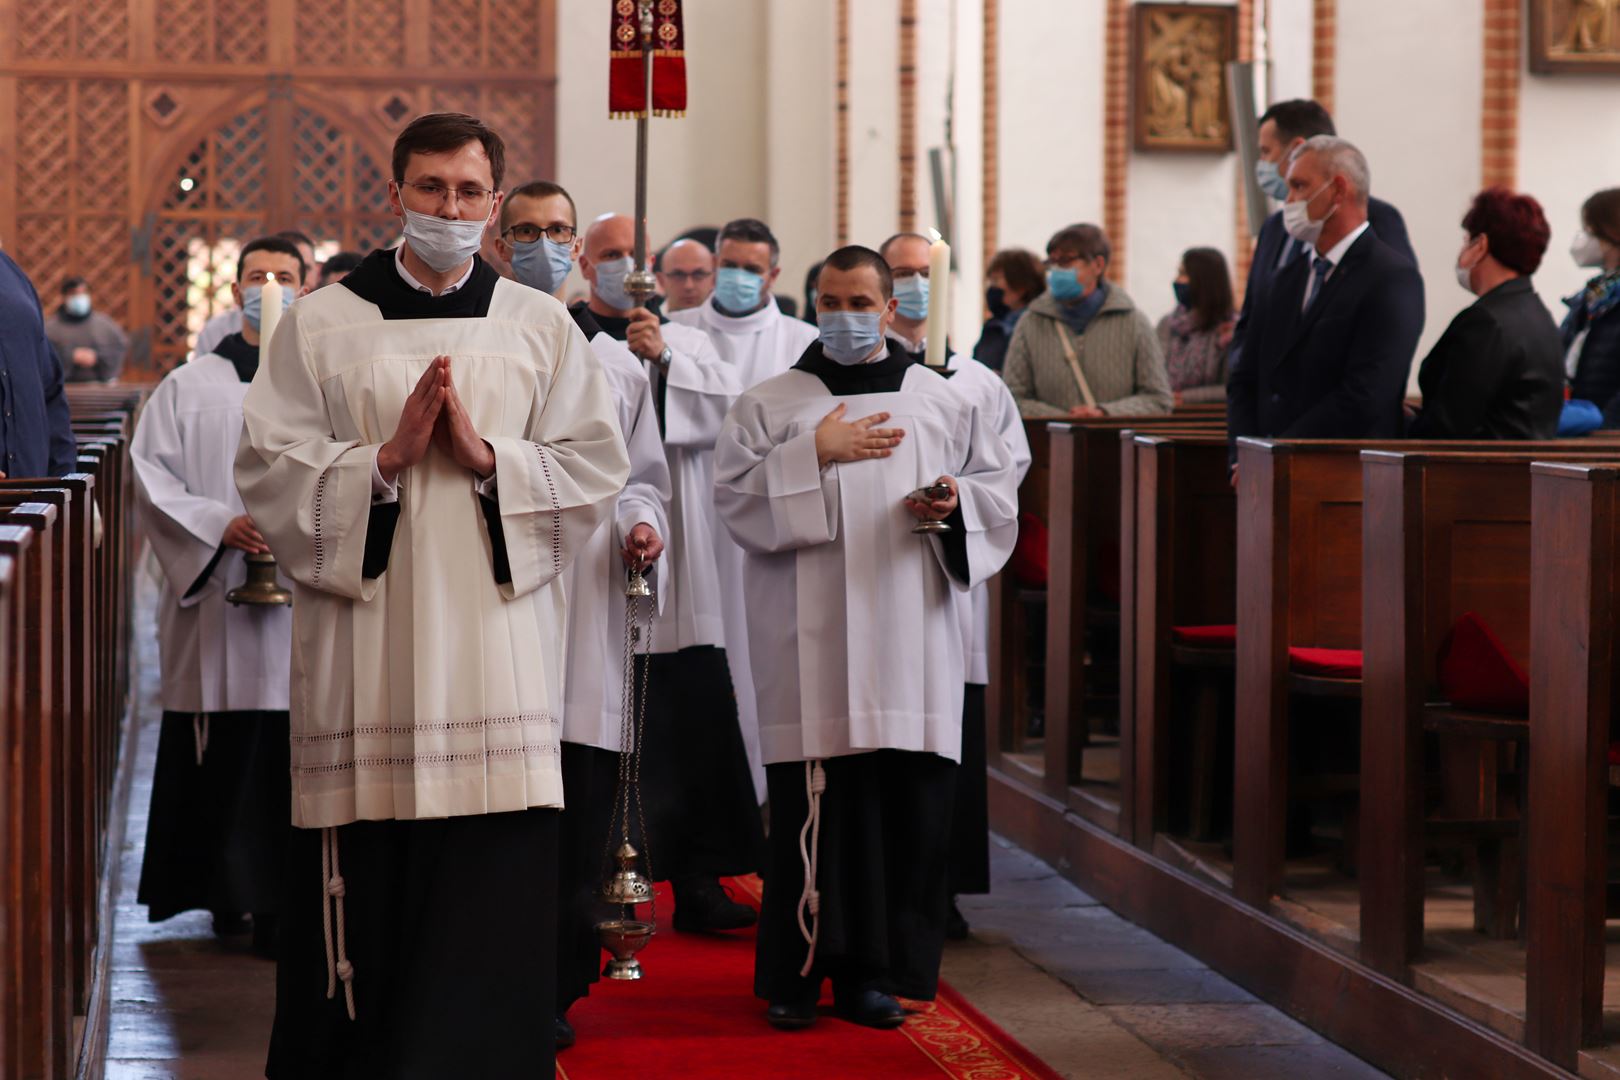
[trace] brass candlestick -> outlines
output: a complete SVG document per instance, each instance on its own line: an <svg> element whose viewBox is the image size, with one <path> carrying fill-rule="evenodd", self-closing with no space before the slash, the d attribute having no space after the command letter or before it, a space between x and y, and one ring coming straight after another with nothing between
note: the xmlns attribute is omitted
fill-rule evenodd
<svg viewBox="0 0 1620 1080"><path fill-rule="evenodd" d="M226 593L226 600L233 605L266 606L289 606L293 601L292 593L280 585L277 575L277 564L273 556L267 553L246 555L245 559L247 574L245 582Z"/></svg>

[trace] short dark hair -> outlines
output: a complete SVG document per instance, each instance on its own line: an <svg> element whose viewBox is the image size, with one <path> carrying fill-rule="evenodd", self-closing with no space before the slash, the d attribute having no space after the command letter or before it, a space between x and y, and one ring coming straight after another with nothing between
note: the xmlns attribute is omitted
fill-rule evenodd
<svg viewBox="0 0 1620 1080"><path fill-rule="evenodd" d="M1307 99L1292 99L1276 103L1268 108L1258 121L1257 127L1269 121L1274 122L1279 135L1289 143L1295 139L1308 139L1318 135L1336 136L1334 121L1326 108L1316 101Z"/></svg>
<svg viewBox="0 0 1620 1080"><path fill-rule="evenodd" d="M577 229L578 221L577 206L569 192L559 184L546 180L536 180L524 184L508 193L501 209L500 226L503 233L508 226L508 210L517 198L541 199L557 196L563 197L569 205L573 224Z"/></svg>
<svg viewBox="0 0 1620 1080"><path fill-rule="evenodd" d="M1226 259L1219 250L1207 247L1191 248L1183 253L1181 262L1187 273L1196 329L1207 330L1220 326L1230 318L1235 308L1232 284Z"/></svg>
<svg viewBox="0 0 1620 1080"><path fill-rule="evenodd" d="M1551 231L1540 203L1529 195L1515 193L1503 187L1493 187L1478 193L1461 223L1470 238L1485 235L1488 239L1488 253L1499 262L1519 274L1531 275L1539 268L1550 240Z"/></svg>
<svg viewBox="0 0 1620 1080"><path fill-rule="evenodd" d="M1592 235L1615 245L1620 245L1620 188L1610 188L1595 193L1586 200L1582 207L1581 215L1583 225Z"/></svg>
<svg viewBox="0 0 1620 1080"><path fill-rule="evenodd" d="M323 278L346 274L359 266L364 259L364 255L354 251L340 251L328 258L321 266L321 273Z"/></svg>
<svg viewBox="0 0 1620 1080"><path fill-rule="evenodd" d="M1049 256L1055 253L1074 255L1085 259L1102 258L1106 264L1111 261L1111 244L1104 230L1093 224L1080 223L1068 226L1055 233L1047 243L1047 252Z"/></svg>
<svg viewBox="0 0 1620 1080"><path fill-rule="evenodd" d="M886 261L878 252L861 245L849 245L835 251L826 258L821 265L820 270L832 269L844 272L853 271L863 267L871 268L879 278L882 297L886 301L893 297L893 277Z"/></svg>
<svg viewBox="0 0 1620 1080"><path fill-rule="evenodd" d="M473 140L479 142L490 161L493 189L500 190L504 178L505 160L505 145L500 136L478 119L466 114L445 112L425 114L416 118L401 131L394 143L391 165L395 182L403 182L409 157L413 154L451 154Z"/></svg>
<svg viewBox="0 0 1620 1080"><path fill-rule="evenodd" d="M75 275L65 278L61 284L60 290L63 295L73 292L82 287L88 287L89 284L86 278L82 276Z"/></svg>
<svg viewBox="0 0 1620 1080"><path fill-rule="evenodd" d="M239 253L237 263L237 281L242 281L246 257L255 251L268 251L291 256L297 261L299 268L299 285L304 282L308 270L301 253L293 242L279 235L270 235L251 240L242 247Z"/></svg>
<svg viewBox="0 0 1620 1080"><path fill-rule="evenodd" d="M315 246L314 241L305 233L295 229L281 231L275 234L279 238L285 239L297 245L308 246L312 251Z"/></svg>
<svg viewBox="0 0 1620 1080"><path fill-rule="evenodd" d="M762 221L752 218L739 218L726 223L720 230L715 239L714 247L717 252L720 246L729 239L744 243L766 243L770 251L770 262L773 267L779 262L780 247L776 238L768 226Z"/></svg>
<svg viewBox="0 0 1620 1080"><path fill-rule="evenodd" d="M1042 294L1046 287L1039 257L1024 248L998 250L992 257L986 268L986 278L992 273L1000 272L1009 287L1017 291L1025 304Z"/></svg>
<svg viewBox="0 0 1620 1080"><path fill-rule="evenodd" d="M932 244L932 239L920 233L907 231L902 231L894 234L883 241L878 250L881 255L887 260L888 250L896 242L907 239L921 240L926 244Z"/></svg>

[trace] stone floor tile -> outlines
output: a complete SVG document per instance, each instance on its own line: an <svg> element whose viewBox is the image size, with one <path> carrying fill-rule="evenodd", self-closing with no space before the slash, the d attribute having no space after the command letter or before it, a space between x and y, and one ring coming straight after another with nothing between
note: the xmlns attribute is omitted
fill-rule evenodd
<svg viewBox="0 0 1620 1080"><path fill-rule="evenodd" d="M1126 1005L1105 1007L1104 1012L1161 1051L1178 1055L1192 1050L1236 1046L1285 1046L1319 1044L1325 1041L1309 1029L1270 1007L1262 1004L1178 1004L1174 1005Z"/></svg>
<svg viewBox="0 0 1620 1080"><path fill-rule="evenodd" d="M1203 969L1204 965L1193 957L1157 940L1156 941L1096 942L1084 944L1031 945L1019 942L1020 951L1032 961L1067 982L1077 973L1104 971L1176 970Z"/></svg>
<svg viewBox="0 0 1620 1080"><path fill-rule="evenodd" d="M1085 999L1099 1005L1213 1003L1256 1003L1256 998L1217 972L1206 969L1128 970L1074 971L1067 976L1067 983Z"/></svg>
<svg viewBox="0 0 1620 1080"><path fill-rule="evenodd" d="M1231 1047L1194 1050L1178 1056L1179 1063L1198 1080L1376 1080L1386 1075L1338 1046L1324 1044L1293 1046Z"/></svg>

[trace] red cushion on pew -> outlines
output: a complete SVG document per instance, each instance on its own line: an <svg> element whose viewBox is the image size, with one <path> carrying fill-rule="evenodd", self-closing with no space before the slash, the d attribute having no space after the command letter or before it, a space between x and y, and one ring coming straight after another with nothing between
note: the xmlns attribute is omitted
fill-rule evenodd
<svg viewBox="0 0 1620 1080"><path fill-rule="evenodd" d="M1033 514L1026 512L1020 514L1018 519L1019 531L1014 550L1009 561L1010 568L1016 580L1025 588L1042 589L1047 588L1049 573L1049 534L1045 523Z"/></svg>
<svg viewBox="0 0 1620 1080"><path fill-rule="evenodd" d="M1473 612L1466 612L1458 620L1441 645L1438 660L1438 680L1443 693L1454 706L1475 711L1519 715L1527 714L1529 707L1529 677L1482 619Z"/></svg>
<svg viewBox="0 0 1620 1080"><path fill-rule="evenodd" d="M1207 648L1236 648L1236 625L1205 625L1172 627L1171 632L1172 640L1179 644Z"/></svg>
<svg viewBox="0 0 1620 1080"><path fill-rule="evenodd" d="M1363 670L1363 655L1361 650L1332 649L1308 647L1289 647L1289 657L1291 669L1298 673L1312 676L1347 679L1361 679Z"/></svg>
<svg viewBox="0 0 1620 1080"><path fill-rule="evenodd" d="M1620 765L1620 742L1610 744L1607 753L1607 764L1612 765Z"/></svg>

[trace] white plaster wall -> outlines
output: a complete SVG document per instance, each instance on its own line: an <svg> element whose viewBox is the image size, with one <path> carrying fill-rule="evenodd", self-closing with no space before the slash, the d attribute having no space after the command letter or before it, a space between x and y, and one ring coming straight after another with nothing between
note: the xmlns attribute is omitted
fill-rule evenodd
<svg viewBox="0 0 1620 1080"><path fill-rule="evenodd" d="M1269 0L1269 29L1256 37L1256 54L1268 64L1267 81L1269 96L1262 94L1256 99L1261 103L1313 97L1314 23L1313 0ZM1357 15L1351 5L1341 4L1338 17L1341 23Z"/></svg>
<svg viewBox="0 0 1620 1080"><path fill-rule="evenodd" d="M1000 93L999 179L997 248L1026 247L1041 254L1050 235L1063 226L1080 221L1102 221L1105 15L1103 0L1064 0L1040 4L1026 0L1003 0L998 49Z"/></svg>
<svg viewBox="0 0 1620 1080"><path fill-rule="evenodd" d="M899 209L898 120L899 9L897 0L851 0L849 54L850 242L876 246L896 230ZM828 2L818 4L831 19L835 6Z"/></svg>
<svg viewBox="0 0 1620 1080"><path fill-rule="evenodd" d="M1483 4L1443 0L1357 0L1339 7L1335 120L1340 135L1359 145L1370 161L1373 194L1397 206L1407 224L1426 284L1426 325L1412 369L1413 385L1418 364L1452 319L1472 298L1457 286L1453 270L1461 242L1460 220L1481 182L1481 149Z"/></svg>
<svg viewBox="0 0 1620 1080"><path fill-rule="evenodd" d="M1620 89L1613 77L1575 75L1537 76L1525 74L1521 90L1519 140L1519 188L1541 201L1553 233L1548 253L1534 281L1538 292L1560 322L1567 310L1561 299L1578 291L1595 271L1578 269L1569 254L1570 243L1581 225L1580 206L1596 190L1620 185L1620 124L1594 118L1611 117Z"/></svg>
<svg viewBox="0 0 1620 1080"><path fill-rule="evenodd" d="M955 251L957 271L952 320L952 339L960 351L972 351L982 327L984 221L983 216L983 20L980 5L972 0L951 0L958 6L954 137L956 146Z"/></svg>
<svg viewBox="0 0 1620 1080"><path fill-rule="evenodd" d="M1193 247L1214 247L1233 263L1236 156L1133 152L1129 162L1127 206L1127 280L1121 283L1139 307L1154 323L1175 306L1172 286L1183 250Z"/></svg>
<svg viewBox="0 0 1620 1080"><path fill-rule="evenodd" d="M804 303L804 280L807 269L834 248L836 222L836 24L829 5L807 4L797 0L769 0L766 36L766 66L767 136L764 147L766 217L782 246L782 273L777 290Z"/></svg>
<svg viewBox="0 0 1620 1080"><path fill-rule="evenodd" d="M765 214L767 203L765 139L767 7L756 0L705 0L686 6L688 113L682 119L654 119L650 136L649 229L655 247L695 224L720 224L730 217ZM607 90L609 6L597 0L558 0L558 180L574 194L583 221L609 211L634 212L635 122L607 119Z"/></svg>

